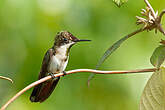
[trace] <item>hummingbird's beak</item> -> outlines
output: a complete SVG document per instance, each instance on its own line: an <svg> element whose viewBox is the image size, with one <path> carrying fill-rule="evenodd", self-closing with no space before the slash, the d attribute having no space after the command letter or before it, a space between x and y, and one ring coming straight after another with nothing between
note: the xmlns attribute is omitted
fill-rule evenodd
<svg viewBox="0 0 165 110"><path fill-rule="evenodd" d="M78 39L74 42L78 42L87 41L91 41L91 40L79 39Z"/></svg>

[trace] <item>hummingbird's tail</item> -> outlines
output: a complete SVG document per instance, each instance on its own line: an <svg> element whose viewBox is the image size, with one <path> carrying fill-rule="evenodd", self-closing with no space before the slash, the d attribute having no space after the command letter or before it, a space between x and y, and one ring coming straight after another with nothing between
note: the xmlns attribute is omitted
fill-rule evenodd
<svg viewBox="0 0 165 110"><path fill-rule="evenodd" d="M61 77L56 77L58 78L54 80L54 79L40 84L34 87L33 91L30 97L31 102L42 102L46 100L51 94L55 88L60 78Z"/></svg>

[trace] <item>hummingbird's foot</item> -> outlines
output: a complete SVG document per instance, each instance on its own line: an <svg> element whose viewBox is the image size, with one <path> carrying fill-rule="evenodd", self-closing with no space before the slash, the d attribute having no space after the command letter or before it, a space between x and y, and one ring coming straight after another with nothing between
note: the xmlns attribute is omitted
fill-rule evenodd
<svg viewBox="0 0 165 110"><path fill-rule="evenodd" d="M64 71L63 72L63 77L66 75L68 74Z"/></svg>
<svg viewBox="0 0 165 110"><path fill-rule="evenodd" d="M56 76L55 78L54 73L48 73L48 75L50 75L52 79L56 79Z"/></svg>

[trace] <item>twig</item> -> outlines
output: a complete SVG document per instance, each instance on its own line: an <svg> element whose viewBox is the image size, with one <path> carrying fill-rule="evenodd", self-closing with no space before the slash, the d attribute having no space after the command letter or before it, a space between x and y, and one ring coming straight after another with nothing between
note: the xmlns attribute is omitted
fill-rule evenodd
<svg viewBox="0 0 165 110"><path fill-rule="evenodd" d="M164 10L160 13L159 18L159 23L162 19L162 17L165 13L165 10Z"/></svg>
<svg viewBox="0 0 165 110"><path fill-rule="evenodd" d="M157 70L156 68L153 68L149 69L141 69L137 70L121 71L103 71L99 70L85 69L81 69L71 70L66 72L67 75L70 74L82 72L89 72L99 74L119 74L134 73L140 73L149 72L153 72ZM39 80L34 82L27 86L16 94L16 95L11 98L6 104L2 106L0 110L5 110L8 106L8 105L18 98L19 96L31 88L39 84L51 79L52 77L53 76L48 76L46 77L45 77ZM62 73L57 73L59 74L54 74L54 77L57 77L65 75Z"/></svg>
<svg viewBox="0 0 165 110"><path fill-rule="evenodd" d="M164 14L165 14L165 10L163 10L160 14L157 20L158 24L158 28L160 32L162 32L165 36L165 32L161 24L160 23Z"/></svg>
<svg viewBox="0 0 165 110"><path fill-rule="evenodd" d="M0 75L0 79L2 79L10 81L12 84L13 82L13 80L7 77L1 76Z"/></svg>

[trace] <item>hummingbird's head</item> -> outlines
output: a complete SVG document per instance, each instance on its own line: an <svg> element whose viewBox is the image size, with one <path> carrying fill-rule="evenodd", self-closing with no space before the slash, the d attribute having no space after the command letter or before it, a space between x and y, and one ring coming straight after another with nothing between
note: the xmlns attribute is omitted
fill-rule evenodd
<svg viewBox="0 0 165 110"><path fill-rule="evenodd" d="M56 46L60 46L67 45L71 46L78 42L85 41L91 41L89 40L81 40L77 38L69 32L67 31L60 31L62 32L58 32L55 38L55 42L54 45Z"/></svg>

